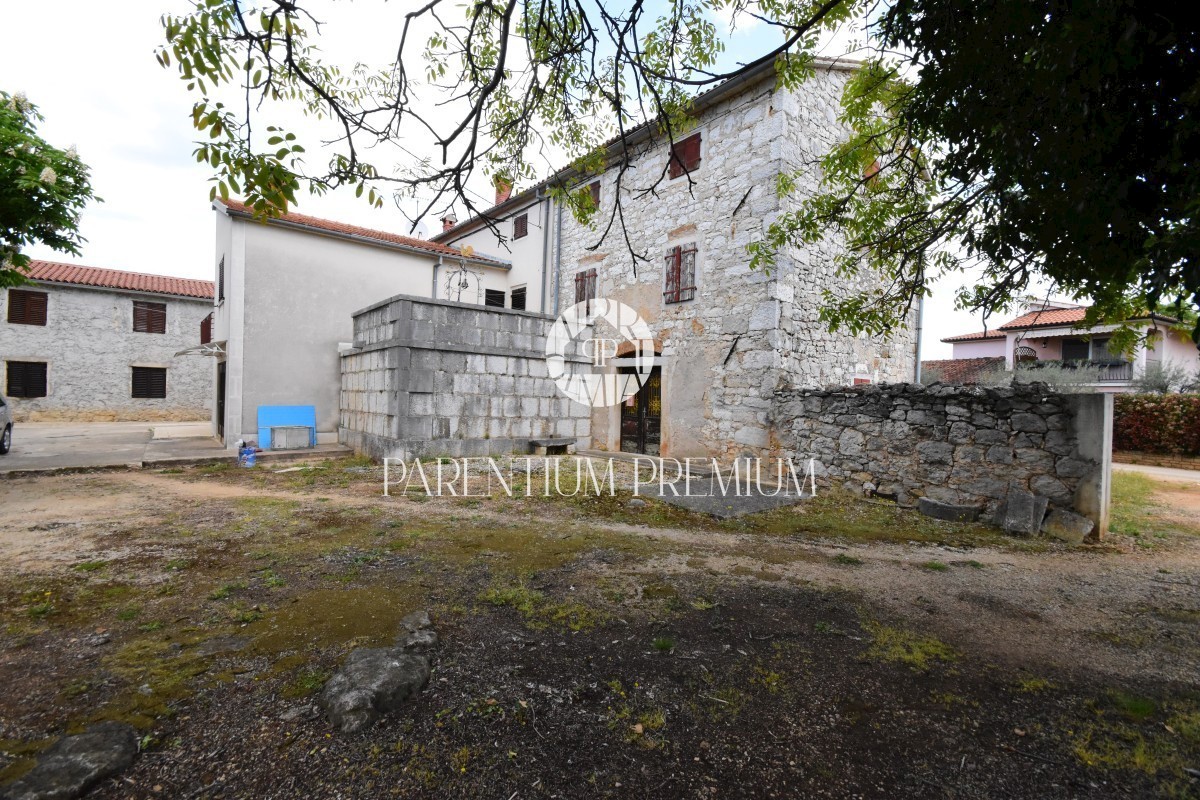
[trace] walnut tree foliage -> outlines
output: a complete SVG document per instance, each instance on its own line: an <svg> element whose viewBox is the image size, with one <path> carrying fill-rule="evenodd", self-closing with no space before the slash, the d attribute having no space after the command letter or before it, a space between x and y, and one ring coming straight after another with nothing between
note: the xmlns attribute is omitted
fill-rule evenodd
<svg viewBox="0 0 1200 800"><path fill-rule="evenodd" d="M667 0L472 0L433 0L397 8L394 58L383 64L336 64L321 52L320 0L197 0L191 13L164 17L166 40L157 57L196 93L192 119L203 136L195 157L214 169L213 195L241 194L262 215L277 213L297 201L297 192L349 187L377 206L390 194L420 200L423 216L456 206L476 215L487 208L467 188L476 173L525 186L546 176L538 157L564 153L573 177L545 187L604 236L622 236L634 260L649 258L629 244L622 200L652 198L668 167L649 186L626 183L626 168L637 155L628 134L646 122L671 141L693 126L691 97L762 64L775 63L782 88L802 91L822 35L865 18L870 34L841 102L850 137L814 163L798 167L820 175L818 191L798 197L750 249L753 266L769 270L786 249L837 234L847 245L835 266L844 274L877 273L880 288L847 297L828 294L820 317L830 326L879 335L906 323L913 304L941 274L975 268L960 305L987 311L1004 308L1036 281L1096 303L1089 322L1120 320L1147 308L1174 308L1184 317L1200 303L1200 272L1197 266L1197 104L1200 100L1197 32L1187 5L1108 0L1085 3L1048 0ZM734 66L722 66L727 34L712 22L717 12L764 24L759 51ZM332 130L318 163L304 134L283 124L278 109L301 109ZM618 187L598 216L578 178L613 169ZM381 162L380 143L397 144L407 155L394 164ZM778 190L795 194L803 183L793 174L779 176Z"/></svg>
<svg viewBox="0 0 1200 800"><path fill-rule="evenodd" d="M36 107L22 95L0 91L0 287L19 285L25 281L25 269L31 259L23 250L34 244L43 244L59 251L77 255L82 240L78 233L79 215L87 201L94 198L89 181L89 172L73 149L59 149L46 142L37 132L37 124L42 118Z"/></svg>

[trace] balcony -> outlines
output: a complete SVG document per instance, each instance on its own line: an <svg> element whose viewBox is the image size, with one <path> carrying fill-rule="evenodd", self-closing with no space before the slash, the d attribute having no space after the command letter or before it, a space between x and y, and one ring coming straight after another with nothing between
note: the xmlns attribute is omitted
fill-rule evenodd
<svg viewBox="0 0 1200 800"><path fill-rule="evenodd" d="M1133 377L1133 363L1122 360L1105 360L1101 361L1081 360L1039 360L1021 362L1022 368L1035 370L1049 366L1065 369L1073 369L1093 371L1097 373L1096 382L1105 383L1129 382Z"/></svg>

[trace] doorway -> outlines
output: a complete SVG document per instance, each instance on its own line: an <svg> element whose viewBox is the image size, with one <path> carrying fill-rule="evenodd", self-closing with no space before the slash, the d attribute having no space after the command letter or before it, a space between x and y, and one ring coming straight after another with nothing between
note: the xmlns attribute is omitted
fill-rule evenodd
<svg viewBox="0 0 1200 800"><path fill-rule="evenodd" d="M222 361L217 363L217 382L216 405L216 429L218 438L224 439L225 404L226 400L226 362Z"/></svg>
<svg viewBox="0 0 1200 800"><path fill-rule="evenodd" d="M656 456L660 455L661 433L661 369L656 366L652 370L637 393L620 406L620 451Z"/></svg>

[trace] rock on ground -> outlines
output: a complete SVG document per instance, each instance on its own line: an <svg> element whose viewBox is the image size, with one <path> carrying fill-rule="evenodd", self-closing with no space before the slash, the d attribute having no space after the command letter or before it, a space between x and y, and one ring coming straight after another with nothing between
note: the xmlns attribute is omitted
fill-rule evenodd
<svg viewBox="0 0 1200 800"><path fill-rule="evenodd" d="M390 648L364 648L353 651L347 658L340 671L331 678L323 689L319 702L332 724L343 733L354 733L370 727L384 714L396 711L427 684L430 674L430 661L426 653L436 647L438 639L427 613L422 611L407 615L401 622L398 646Z"/></svg>
<svg viewBox="0 0 1200 800"><path fill-rule="evenodd" d="M1048 498L1039 496L1014 486L1009 491L1005 502L998 511L996 521L999 526L1010 533L1029 536L1039 532L1048 506Z"/></svg>
<svg viewBox="0 0 1200 800"><path fill-rule="evenodd" d="M1047 515L1041 526L1041 531L1052 538L1075 544L1081 543L1093 532L1095 525L1093 520L1071 512L1060 509L1052 509Z"/></svg>
<svg viewBox="0 0 1200 800"><path fill-rule="evenodd" d="M936 519L958 522L973 522L978 519L982 511L981 506L969 505L956 505L942 502L922 497L917 501L917 508L921 513Z"/></svg>
<svg viewBox="0 0 1200 800"><path fill-rule="evenodd" d="M6 800L73 800L80 797L95 784L127 768L133 763L138 751L138 736L131 726L116 722L104 722L92 726L81 734L64 737L40 756L35 767L22 778L0 791L0 796Z"/></svg>

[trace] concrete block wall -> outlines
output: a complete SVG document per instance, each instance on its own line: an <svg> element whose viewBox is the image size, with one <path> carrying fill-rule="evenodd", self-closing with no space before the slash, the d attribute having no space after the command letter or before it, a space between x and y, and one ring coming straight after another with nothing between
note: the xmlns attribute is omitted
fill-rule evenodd
<svg viewBox="0 0 1200 800"><path fill-rule="evenodd" d="M400 295L354 314L354 349L341 354L342 380L339 440L374 458L467 457L528 452L531 439L569 439L581 446L589 442L591 409L563 397L547 373L545 358L546 335L554 319L546 315Z"/></svg>
<svg viewBox="0 0 1200 800"><path fill-rule="evenodd" d="M1104 394L1059 394L1040 383L991 388L943 385L893 384L822 390L789 390L776 393L772 416L785 457L816 459L818 474L849 490L894 496L901 505L913 505L920 496L947 503L980 506L988 516L994 514L1014 487L1049 498L1051 506L1075 511L1096 521L1098 530L1107 531L1111 465L1112 397Z"/></svg>

